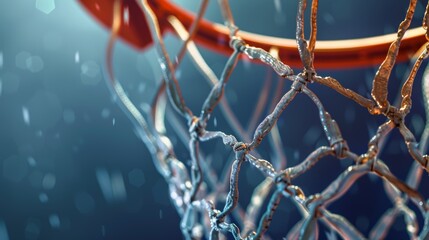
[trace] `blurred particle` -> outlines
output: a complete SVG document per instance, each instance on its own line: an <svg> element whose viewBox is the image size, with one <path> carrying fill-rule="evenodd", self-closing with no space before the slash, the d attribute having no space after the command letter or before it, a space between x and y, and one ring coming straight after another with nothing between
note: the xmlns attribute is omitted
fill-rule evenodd
<svg viewBox="0 0 429 240"><path fill-rule="evenodd" d="M146 88L146 84L142 82L140 82L137 88L138 89L138 93L143 93Z"/></svg>
<svg viewBox="0 0 429 240"><path fill-rule="evenodd" d="M298 160L300 156L300 152L297 150L295 150L293 154L293 158L296 160Z"/></svg>
<svg viewBox="0 0 429 240"><path fill-rule="evenodd" d="M18 53L15 58L15 63L16 67L17 67L23 70L27 69L27 59L31 57L31 54L29 52L23 51L19 53Z"/></svg>
<svg viewBox="0 0 429 240"><path fill-rule="evenodd" d="M372 174L368 174L368 177L371 182L377 182L381 179L375 174L371 173ZM353 184L353 186L356 185L357 187L357 184Z"/></svg>
<svg viewBox="0 0 429 240"><path fill-rule="evenodd" d="M192 230L192 236L195 236L196 239L202 239L204 234L204 230L201 224L197 224Z"/></svg>
<svg viewBox="0 0 429 240"><path fill-rule="evenodd" d="M32 98L28 101L26 105L31 115L31 123L33 127L42 131L46 130L55 126L60 119L63 112L61 104L58 97L54 94L46 91L37 91Z"/></svg>
<svg viewBox="0 0 429 240"><path fill-rule="evenodd" d="M409 66L406 64L397 64L395 68L395 74L398 79L403 79L404 77L405 76L409 74Z"/></svg>
<svg viewBox="0 0 429 240"><path fill-rule="evenodd" d="M60 224L60 219L58 215L56 214L51 214L49 217L49 222L52 228L59 228L61 223Z"/></svg>
<svg viewBox="0 0 429 240"><path fill-rule="evenodd" d="M376 132L378 128L374 123L368 123L367 126L368 132L368 136L373 136Z"/></svg>
<svg viewBox="0 0 429 240"><path fill-rule="evenodd" d="M244 67L246 70L247 71L249 71L252 65L253 64L249 61L243 61L242 63Z"/></svg>
<svg viewBox="0 0 429 240"><path fill-rule="evenodd" d="M60 49L62 45L63 39L62 41L62 36L56 33L47 33L43 38L43 44L45 49L53 51Z"/></svg>
<svg viewBox="0 0 429 240"><path fill-rule="evenodd" d="M110 110L106 108L104 108L101 112L101 116L103 119L107 119L110 115Z"/></svg>
<svg viewBox="0 0 429 240"><path fill-rule="evenodd" d="M175 72L176 75L176 79L180 80L182 75L182 73L181 69L179 69Z"/></svg>
<svg viewBox="0 0 429 240"><path fill-rule="evenodd" d="M95 202L92 196L85 192L81 192L77 194L76 194L74 199L75 203L75 206L80 213L86 215L93 213L95 206Z"/></svg>
<svg viewBox="0 0 429 240"><path fill-rule="evenodd" d="M214 127L217 127L217 119L218 118L214 117Z"/></svg>
<svg viewBox="0 0 429 240"><path fill-rule="evenodd" d="M26 68L30 71L34 73L39 72L43 69L44 65L44 63L42 59L38 56L32 56L26 59Z"/></svg>
<svg viewBox="0 0 429 240"><path fill-rule="evenodd" d="M322 133L319 127L315 126L311 126L304 135L303 140L304 143L309 145L313 145L320 137Z"/></svg>
<svg viewBox="0 0 429 240"><path fill-rule="evenodd" d="M83 84L88 85L94 85L98 84L101 80L101 76L100 69L99 65L94 61L85 61L81 66L81 80Z"/></svg>
<svg viewBox="0 0 429 240"><path fill-rule="evenodd" d="M15 74L8 72L2 75L1 76L0 80L2 83L2 92L6 93L7 94L11 94L15 93L18 89L20 85L20 78Z"/></svg>
<svg viewBox="0 0 429 240"><path fill-rule="evenodd" d="M330 229L332 230L329 232L325 232L326 236L326 239L331 240L336 240L338 239L336 234L334 230Z"/></svg>
<svg viewBox="0 0 429 240"><path fill-rule="evenodd" d="M63 111L63 119L65 123L70 124L74 123L75 119L75 114L73 110L67 109Z"/></svg>
<svg viewBox="0 0 429 240"><path fill-rule="evenodd" d="M112 120L112 125L115 126L116 121L114 117Z"/></svg>
<svg viewBox="0 0 429 240"><path fill-rule="evenodd" d="M159 211L159 216L161 220L163 217L163 212L161 208Z"/></svg>
<svg viewBox="0 0 429 240"><path fill-rule="evenodd" d="M112 103L116 103L118 98L116 95L113 95L112 97L111 95L111 99Z"/></svg>
<svg viewBox="0 0 429 240"><path fill-rule="evenodd" d="M42 185L45 190L50 190L54 188L56 183L56 178L54 174L49 173L47 174L43 177Z"/></svg>
<svg viewBox="0 0 429 240"><path fill-rule="evenodd" d="M365 85L367 89L372 89L373 80L376 73L377 69L372 68L365 71Z"/></svg>
<svg viewBox="0 0 429 240"><path fill-rule="evenodd" d="M352 123L354 122L356 115L355 108L349 107L347 108L346 108L344 112L345 114L345 118L346 122L351 124Z"/></svg>
<svg viewBox="0 0 429 240"><path fill-rule="evenodd" d="M385 24L384 30L384 34L390 34L396 32L396 27L390 24L386 25Z"/></svg>
<svg viewBox="0 0 429 240"><path fill-rule="evenodd" d="M2 94L2 87L3 83L1 77L0 79L0 97Z"/></svg>
<svg viewBox="0 0 429 240"><path fill-rule="evenodd" d="M329 144L326 138L320 137L319 137L316 144L315 143L315 147L319 147L329 145Z"/></svg>
<svg viewBox="0 0 429 240"><path fill-rule="evenodd" d="M238 98L236 91L230 89L230 91L226 91L226 97L229 101L230 104L235 104L237 102ZM242 61L245 62L251 62L249 61Z"/></svg>
<svg viewBox="0 0 429 240"><path fill-rule="evenodd" d="M286 19L285 14L277 12L276 12L274 17L275 21L276 24L280 25L284 25L286 21Z"/></svg>
<svg viewBox="0 0 429 240"><path fill-rule="evenodd" d="M126 191L124 182L122 174L118 171L119 172L113 172L111 175L111 181L113 193L114 198L120 201L126 200Z"/></svg>
<svg viewBox="0 0 429 240"><path fill-rule="evenodd" d="M38 137L43 137L43 131L39 130L40 131L37 131L35 135Z"/></svg>
<svg viewBox="0 0 429 240"><path fill-rule="evenodd" d="M77 153L78 151L79 153L80 148L77 146L73 146L72 148L73 152Z"/></svg>
<svg viewBox="0 0 429 240"><path fill-rule="evenodd" d="M117 171L113 171L113 172L109 174L107 170L103 168L100 168L96 170L96 176L101 190L106 201L110 203L113 202L118 202L126 200L127 195L126 192L124 181L121 172Z"/></svg>
<svg viewBox="0 0 429 240"><path fill-rule="evenodd" d="M27 160L29 166L31 167L35 167L36 166L36 162L34 158L32 157L28 157Z"/></svg>
<svg viewBox="0 0 429 240"><path fill-rule="evenodd" d="M276 11L280 13L282 11L281 6L281 1L279 0L274 0L274 4Z"/></svg>
<svg viewBox="0 0 429 240"><path fill-rule="evenodd" d="M53 0L36 0L36 8L40 11L46 14L48 14L52 12L55 8L55 1Z"/></svg>
<svg viewBox="0 0 429 240"><path fill-rule="evenodd" d="M335 20L333 16L329 13L324 13L323 16L324 21L329 24L334 24L335 22Z"/></svg>
<svg viewBox="0 0 429 240"><path fill-rule="evenodd" d="M0 220L0 239L5 240L9 240L8 232L7 229L6 225L4 221Z"/></svg>
<svg viewBox="0 0 429 240"><path fill-rule="evenodd" d="M425 124L423 119L420 115L416 114L412 116L411 121L411 125L414 129L414 132L422 133L424 128L424 124Z"/></svg>
<svg viewBox="0 0 429 240"><path fill-rule="evenodd" d="M29 113L28 108L27 109L24 105L22 108L22 113L24 122L28 127L30 124L30 117Z"/></svg>
<svg viewBox="0 0 429 240"><path fill-rule="evenodd" d="M4 53L0 52L0 70L3 66L4 61L3 58L3 54Z"/></svg>
<svg viewBox="0 0 429 240"><path fill-rule="evenodd" d="M145 179L143 171L140 169L139 169L136 168L131 171L130 171L128 175L128 179L130 184L136 187L140 187L145 183Z"/></svg>
<svg viewBox="0 0 429 240"><path fill-rule="evenodd" d="M105 236L106 234L106 230L104 225L102 225L101 228L101 232L102 236Z"/></svg>
<svg viewBox="0 0 429 240"><path fill-rule="evenodd" d="M75 57L75 63L79 63L80 61L80 56L79 52L76 52L75 55L74 59Z"/></svg>
<svg viewBox="0 0 429 240"><path fill-rule="evenodd" d="M286 14L282 13L282 8L281 1L279 0L274 0L274 4L275 8L276 11L274 16L275 18L275 23L280 25L285 23L286 19L285 15Z"/></svg>
<svg viewBox="0 0 429 240"><path fill-rule="evenodd" d="M40 193L38 197L39 197L39 201L42 203L44 203L48 202L49 199L46 193Z"/></svg>
<svg viewBox="0 0 429 240"><path fill-rule="evenodd" d="M143 112L149 114L151 110L151 106L148 104L144 102L140 104L140 108L141 108Z"/></svg>
<svg viewBox="0 0 429 240"><path fill-rule="evenodd" d="M124 10L123 15L123 20L126 25L130 24L129 23L129 10L127 6Z"/></svg>
<svg viewBox="0 0 429 240"><path fill-rule="evenodd" d="M31 240L33 240L38 239L38 238L40 234L40 229L39 225L36 221L30 220L29 220L25 228L25 233L26 239Z"/></svg>
<svg viewBox="0 0 429 240"><path fill-rule="evenodd" d="M10 156L10 157L4 160L3 163L3 177L10 181L14 182L18 182L22 181L25 176L27 175L28 171L28 167L27 162L23 159L16 156Z"/></svg>

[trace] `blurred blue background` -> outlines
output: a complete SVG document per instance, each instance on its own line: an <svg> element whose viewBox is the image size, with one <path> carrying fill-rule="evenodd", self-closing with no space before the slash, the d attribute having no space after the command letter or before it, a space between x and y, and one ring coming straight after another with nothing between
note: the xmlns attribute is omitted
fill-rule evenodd
<svg viewBox="0 0 429 240"><path fill-rule="evenodd" d="M169 201L167 185L156 171L146 147L135 133L133 125L116 104L105 83L105 53L109 32L103 28L75 1L33 0L0 0L0 239L181 239L178 216ZM394 32L406 13L407 1L330 1L320 1L318 39L341 39L371 36ZM317 109L306 96L300 94L284 113L278 123L289 165L296 165L318 146L327 144L317 114ZM153 48L140 52L118 41L115 49L114 64L116 75L131 98L143 112L148 111L161 75ZM276 1L230 1L236 22L241 29L268 35L290 38L294 36L297 1ZM320 97L326 108L337 121L352 151L360 154L366 151L369 140L385 117L373 116L353 102L322 86L310 85L311 89ZM329 210L343 215L366 235L381 215L391 204L382 189L382 181L374 176L365 176L357 182L345 196L330 206ZM268 69L260 64L240 62L233 74L225 94L241 123L246 126L256 104ZM351 162L326 158L295 182L308 195L321 191L345 169ZM194 112L198 112L210 89L186 56L177 73L186 102ZM320 76L334 76L344 85L369 98L371 83L377 66L368 68L317 71ZM412 160L407 153L402 139L395 130L388 140L381 157L398 177L404 180ZM282 201L268 233L273 239L281 239L299 218L298 212L287 199ZM417 76L412 112L405 121L419 140L425 121L421 91L422 68ZM254 168L245 165L240 176L240 204L246 206L254 188L263 178ZM216 170L222 169L230 156L230 151L217 141L202 144L204 152L212 161ZM408 70L408 62L395 66L390 81L390 100L396 99L400 85ZM216 73L220 74L227 58L201 48L203 56ZM187 165L190 156L169 124L167 129L175 146L177 157ZM209 129L218 129L232 133L221 113L216 109L209 124ZM401 239L406 237L404 221L399 217L388 238ZM174 57L181 43L174 36L166 35L169 53ZM219 11L215 1L211 1L207 14L208 19L221 22ZM412 26L420 26L425 6L419 1ZM270 159L274 154L265 142L259 151L264 159ZM198 2L181 0L177 2L194 12L198 7ZM429 194L427 187L421 187L420 192L427 198ZM277 80L274 76L270 94L275 92ZM322 227L320 237L326 239L326 230ZM422 186L429 184L425 174ZM284 91L291 85L287 81ZM421 224L423 218L417 214Z"/></svg>

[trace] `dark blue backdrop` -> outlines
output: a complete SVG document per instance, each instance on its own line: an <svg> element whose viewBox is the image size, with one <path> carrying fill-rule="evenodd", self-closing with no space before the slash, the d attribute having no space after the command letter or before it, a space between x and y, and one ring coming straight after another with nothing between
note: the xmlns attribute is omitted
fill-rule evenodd
<svg viewBox="0 0 429 240"><path fill-rule="evenodd" d="M0 0L0 239L56 239L181 239L179 219L168 198L167 186L155 169L145 146L137 136L130 121L115 103L106 86L103 74L105 51L109 33L101 27L74 1L34 0ZM404 16L408 1L330 1L320 1L318 39L340 39L370 36L393 32ZM117 76L134 102L143 110L147 109L160 79L160 71L153 48L140 53L119 42L115 50L114 64ZM299 96L282 115L279 125L290 166L296 164L318 146L325 143L315 107L305 96ZM297 1L230 1L238 26L244 30L282 37L294 37ZM372 116L365 110L324 86L311 85L341 128L344 137L353 151L359 154L366 150L368 141L385 118ZM343 214L365 234L391 204L384 193L380 179L367 176L357 182L348 193L329 208L333 212ZM252 113L267 70L264 66L239 62L225 93L234 111L245 126ZM194 112L198 111L210 88L186 57L178 74L186 101ZM327 158L295 182L308 194L319 192L343 170L347 164ZM344 85L369 98L372 78L377 68L373 68L317 71L320 76L332 75ZM404 179L413 160L405 153L405 146L399 134L394 132L388 141L382 157L396 175ZM283 237L298 219L298 211L284 199L275 215L269 234L275 239ZM421 92L422 68L417 77L413 101L415 105L406 122L419 140L425 121ZM245 165L240 179L241 203L246 205L254 188L262 178L255 169ZM216 160L216 167L221 168L231 154L219 142L202 143L206 153ZM390 99L395 99L409 63L402 63L395 68L391 78ZM227 57L201 49L207 61L216 73L220 74ZM217 109L209 125L212 130L216 119L216 128L232 132ZM388 238L401 239L405 237L403 219L396 222ZM176 143L176 154L186 163L190 157L174 133L171 140ZM221 22L216 2L212 0L206 17ZM180 42L174 37L168 35L166 40L171 55L176 54ZM420 25L425 5L420 0L412 26ZM260 152L268 160L273 154L264 143ZM198 4L188 0L185 7L195 10ZM428 187L421 187L422 194L428 198ZM428 179L425 174L422 186L428 186ZM291 86L286 82L284 91ZM324 228L320 236L325 239Z"/></svg>

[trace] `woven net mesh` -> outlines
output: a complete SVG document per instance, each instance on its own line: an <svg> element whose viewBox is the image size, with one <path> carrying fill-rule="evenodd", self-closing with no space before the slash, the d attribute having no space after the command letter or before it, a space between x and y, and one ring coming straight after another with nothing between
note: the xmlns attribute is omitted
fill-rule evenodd
<svg viewBox="0 0 429 240"><path fill-rule="evenodd" d="M157 169L168 185L169 196L181 219L180 226L185 239L220 239L224 238L245 239L269 239L269 228L280 201L286 199L297 208L301 218L287 232L284 239L318 239L320 226L345 239L380 239L385 238L396 218L403 218L406 225L406 231L411 239L429 239L429 201L417 190L423 173L429 171L429 156L425 155L429 134L429 123L425 128L418 142L405 123L405 117L412 112L412 91L417 72L428 53L427 44L423 45L412 59L412 66L402 85L399 100L395 105L388 100L389 79L397 57L403 37L409 27L415 11L417 0L411 0L395 37L372 79L370 98L342 86L341 82L329 76L319 76L315 67L318 0L311 1L309 20L304 18L308 1L300 0L298 5L296 31L296 44L303 66L298 72L289 67L287 60L280 60L275 50L269 51L249 45L242 39L227 0L218 1L225 25L229 30L229 42L232 52L225 63L221 74L217 76L201 55L193 40L197 29L207 7L208 1L203 0L194 22L189 29L184 28L180 20L173 16L161 20L168 22L183 42L179 52L174 58L168 54L157 18L146 0L138 0L138 5L144 13L149 26L163 80L147 114L142 114L128 97L120 83L115 78L112 65L113 47L123 23L120 1L115 2L114 17L107 55L107 66L112 93L119 98L118 102L133 122L150 153ZM315 104L327 144L318 147L294 165L286 162L282 139L289 136L278 130L278 121L298 95L304 95ZM262 89L261 98L256 104L248 128L244 128L229 105L230 99L223 94L231 77L237 62L245 58L266 65L271 71L279 76L276 95L268 96L266 87ZM330 211L330 205L350 191L357 180L370 173L383 180L383 190L393 203L372 228L368 236L364 236L355 226L339 213ZM336 106L325 106L311 88L315 85L324 85L353 102L373 115L378 115L384 119L361 152L353 152L342 135L340 127L327 110ZM189 55L195 66L210 85L211 89L204 101L199 114L192 112L185 102L176 74L185 53ZM323 163L322 159L328 157L347 162L342 171L320 192L308 195L297 183L301 175L315 166ZM401 135L408 154L413 160L406 179L402 180L394 175L388 168L390 159L380 159L386 137L396 131ZM240 171L244 165L252 166L266 178L256 186L245 207L240 204ZM177 135L188 145L190 163L178 158L171 140L172 133L167 133L164 121L166 117L178 132L183 122L189 128ZM202 141L208 144L221 143L233 153L230 159L217 159L210 161L200 148ZM229 124L232 132L208 127L208 122L215 108L220 108L220 112ZM422 80L422 86L425 109L429 113L429 73L425 73ZM265 159L258 149L264 141L276 152L271 159ZM224 161L226 166L221 173L211 165L215 161ZM309 21L311 28L308 41L304 34L305 21ZM427 30L428 18L428 7L423 17L422 27ZM285 80L291 82L287 90L283 92ZM169 112L167 105L171 105L176 113ZM269 113L261 117L264 111ZM184 119L176 118L177 114Z"/></svg>

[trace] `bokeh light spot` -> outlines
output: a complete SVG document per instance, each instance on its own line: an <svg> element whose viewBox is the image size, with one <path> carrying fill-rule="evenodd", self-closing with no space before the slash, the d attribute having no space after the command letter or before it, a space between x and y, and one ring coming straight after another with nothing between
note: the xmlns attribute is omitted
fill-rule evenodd
<svg viewBox="0 0 429 240"><path fill-rule="evenodd" d="M55 8L55 1L53 0L36 0L36 8L40 11L46 14L48 14L52 12Z"/></svg>

